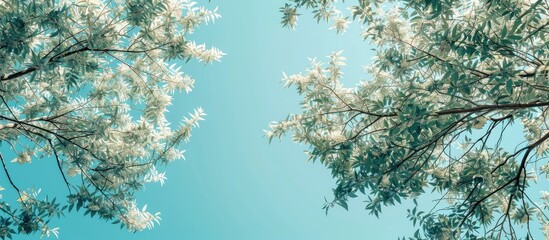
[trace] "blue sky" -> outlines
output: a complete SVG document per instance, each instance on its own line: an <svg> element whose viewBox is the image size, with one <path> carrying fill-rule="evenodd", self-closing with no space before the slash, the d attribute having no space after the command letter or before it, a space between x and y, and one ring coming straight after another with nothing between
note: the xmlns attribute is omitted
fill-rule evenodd
<svg viewBox="0 0 549 240"><path fill-rule="evenodd" d="M168 115L170 121L176 124L196 107L203 107L208 115L200 128L194 131L190 143L184 147L187 151L186 160L174 162L166 168L168 181L162 188L159 184L149 184L146 190L138 194L138 205L148 204L148 210L162 212L163 222L152 230L136 233L132 233L96 218L83 217L81 213L74 213L55 221L53 225L60 226L60 239L106 239L166 240L180 239L392 239L414 233L411 224L407 221L405 207L391 207L385 209L379 220L367 214L364 208L363 197L351 202L348 212L341 208L332 209L327 217L321 208L325 198L331 199L334 182L328 170L318 163L307 162L303 146L292 143L289 137L269 143L263 132L271 121L284 119L289 113L298 113L299 98L293 89L284 89L281 82L282 72L296 73L305 71L309 57L318 57L321 61L332 52L345 49L344 55L348 60L348 66L344 68L346 83L353 84L363 76L362 65L370 61L373 51L359 36L359 26L353 25L348 33L338 35L325 24L317 24L307 15L301 17L296 30L281 28L279 9L285 1L261 0L214 1L204 4L211 8L218 6L222 17L216 24L201 27L191 39L219 48L227 53L221 63L205 66L200 63L189 63L183 68L196 79L195 89L189 94L176 94ZM52 174L54 165L44 159L35 161L35 170L17 179L22 186L36 186L53 195L64 196L66 190L60 176ZM33 239L38 236L18 236L14 239Z"/></svg>
<svg viewBox="0 0 549 240"><path fill-rule="evenodd" d="M298 113L300 99L293 89L283 89L282 72L290 74L304 72L308 64L308 58L316 57L323 62L331 52L343 50L348 62L344 70L344 83L350 86L366 76L362 69L363 65L371 61L373 54L372 47L361 40L359 25L353 24L347 33L338 35L325 23L318 24L307 14L302 15L295 31L281 27L279 10L285 0L214 0L204 5L212 9L217 5L222 17L216 24L200 27L190 39L219 48L228 54L220 62L205 66L193 61L182 68L196 79L195 89L189 94L177 93L167 118L176 125L195 108L202 107L207 112L206 120L194 131L190 143L186 145L186 161L177 161L162 169L167 171L168 182L162 187L158 184L149 184L143 192L138 193L138 205L148 204L148 209L153 212L160 211L163 221L152 230L132 233L113 224L75 212L53 222L52 227L60 226L60 240L134 240L226 239L230 240L281 239L395 239L413 234L414 229L406 217L406 206L386 207L378 219L364 211L364 195L350 202L349 211L336 207L326 215L322 209L324 198L331 199L334 182L329 171L319 163L308 162L304 152L305 146L293 143L289 137L269 143L263 132L271 121L281 120L291 113ZM55 164L50 159L34 160L32 166L10 164L14 179L22 189L33 187L43 189L43 193L60 198L64 201L67 194L65 186ZM508 147L512 148L522 136L521 129L515 126L509 133ZM37 235L30 236L18 235L15 240L38 239ZM428 196L419 204L428 207L432 205ZM0 184L8 186L6 177L0 174ZM534 192L545 189L542 183L531 190ZM16 194L12 189L5 189L3 195ZM14 157L6 152L8 161Z"/></svg>

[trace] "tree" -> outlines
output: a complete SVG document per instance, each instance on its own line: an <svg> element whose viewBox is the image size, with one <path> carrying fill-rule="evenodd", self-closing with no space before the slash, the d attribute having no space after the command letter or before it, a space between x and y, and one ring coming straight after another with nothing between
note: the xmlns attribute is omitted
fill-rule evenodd
<svg viewBox="0 0 549 240"><path fill-rule="evenodd" d="M358 193L366 194L366 209L377 216L384 206L399 203L404 199L413 199L414 205L408 212L408 217L418 229L412 238L443 239L515 239L519 236L532 237L538 223L545 237L549 237L549 192L538 194L531 186L546 183L549 172L549 141L548 20L549 3L545 0L418 0L386 1L378 0L338 1L332 0L290 0L281 10L283 26L295 27L301 10L309 9L317 21L333 21L333 28L343 33L354 20L365 27L361 36L376 46L374 63L366 67L368 79L353 88L344 87L340 82L345 59L340 52L330 55L328 65L314 60L306 73L283 77L287 86L295 86L302 99L302 113L289 116L286 120L272 123L267 134L270 138L292 133L294 141L306 144L310 149L307 153L312 160L318 160L328 168L337 182L333 201L326 202L325 211L337 204L346 208L348 199L357 197ZM437 199L425 212L418 208L416 199L429 191L435 192ZM523 136L508 135L509 129L523 130ZM502 142L511 142L515 148L502 146ZM517 226L526 228L523 233Z"/></svg>
<svg viewBox="0 0 549 240"><path fill-rule="evenodd" d="M14 205L15 199L3 198L0 204L0 239L11 238L12 234L41 232L41 236L57 235L57 229L47 225L51 219L73 209L117 223L131 231L137 231L152 227L160 219L159 214L148 213L145 206L139 208L133 194L149 182L164 182L166 176L155 167L183 157L180 145L189 140L191 129L197 127L204 114L200 107L184 119L179 127L172 129L165 117L166 109L171 103L173 93L192 90L194 79L181 71L181 62L194 59L207 63L219 60L223 54L220 50L196 43L188 39L196 27L213 22L219 17L217 9L209 10L190 0L100 0L60 1L2 0L0 4L0 140L2 146L1 163L7 180L3 187L16 190L19 203ZM5 157L8 150L17 155L12 162L29 165L34 158L45 158L58 168L57 176L63 179L68 193L68 203L40 197L37 190L18 188L17 177L10 174L10 161Z"/></svg>

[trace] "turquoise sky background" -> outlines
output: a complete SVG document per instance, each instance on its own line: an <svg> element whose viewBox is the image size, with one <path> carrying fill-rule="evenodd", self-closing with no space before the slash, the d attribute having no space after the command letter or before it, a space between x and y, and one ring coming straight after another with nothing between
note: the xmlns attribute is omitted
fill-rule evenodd
<svg viewBox="0 0 549 240"><path fill-rule="evenodd" d="M373 51L359 36L359 26L353 25L347 34L339 35L329 29L329 24L317 24L307 15L301 17L296 31L282 28L278 8L285 4L283 0L216 0L204 4L210 8L218 6L222 17L216 24L201 27L192 39L222 49L226 54L221 63L205 66L200 63L189 63L183 68L196 79L195 89L189 94L176 94L169 115L170 121L175 125L196 107L203 107L208 115L200 128L194 131L190 143L185 146L187 160L174 162L166 168L168 180L162 188L159 184L148 184L146 190L138 194L139 206L148 203L148 210L162 212L162 222L152 230L132 233L96 218L84 217L80 211L55 221L51 226L60 226L60 240L90 240L94 239L113 240L239 239L393 239L413 233L412 225L407 221L405 207L386 207L379 220L364 211L363 195L350 202L349 211L336 207L326 216L321 208L325 197L331 200L334 183L328 170L318 163L307 162L303 146L293 143L289 137L269 143L263 132L271 121L284 119L289 113L299 113L299 98L293 89L284 89L281 80L283 71L290 74L304 72L308 64L307 57L317 57L324 62L331 52L345 49L344 56L348 58L348 66L343 68L346 84L353 84L364 76L361 65L371 61ZM64 196L66 189L59 175L50 174L57 171L49 159L34 160L35 167L30 174L18 175L15 180L22 186L37 186L54 195ZM16 236L15 239L34 239L39 236ZM13 166L14 171L21 170L26 166Z"/></svg>
<svg viewBox="0 0 549 240"><path fill-rule="evenodd" d="M207 112L206 120L194 131L190 143L185 146L187 160L176 161L166 167L168 180L162 188L159 184L148 184L145 191L138 193L137 197L139 206L146 204L151 212L162 212L162 222L153 229L132 233L97 218L84 217L82 212L73 212L62 218L53 220L52 227L61 227L59 239L64 240L254 240L321 240L326 239L345 240L350 239L383 240L412 235L415 230L406 218L406 206L386 207L378 219L364 211L364 195L351 201L348 212L341 207L332 208L327 216L322 209L324 198L331 199L334 182L329 171L319 163L306 162L305 146L293 143L289 137L269 143L263 132L271 121L281 120L291 113L299 113L300 98L293 89L285 89L281 80L283 71L289 74L304 72L308 65L308 57L314 57L327 62L326 56L335 51L345 50L343 54L348 60L344 72L344 83L350 86L367 76L362 69L363 65L371 61L373 54L372 47L360 39L360 26L353 24L347 33L338 35L325 23L317 24L308 13L301 16L296 30L284 29L280 23L281 15L278 11L286 0L213 0L210 4L204 0L200 3L211 9L218 5L222 17L216 24L200 27L190 39L220 48L227 54L220 63L206 66L193 61L182 68L196 79L195 89L189 94L177 93L167 118L176 126L193 108L202 107ZM68 193L53 159L33 159L33 165L8 164L13 179L21 189L42 188L42 195L56 196L63 202ZM510 137L503 141L503 146L513 149L523 139L522 128L513 126L506 134ZM1 194L7 199L15 194L4 174L0 174L0 185L6 188ZM539 191L548 189L545 181L531 188L532 196L539 196ZM39 235L17 235L14 240L38 239ZM14 158L5 145L0 147L7 161ZM428 195L419 203L427 208L433 206ZM534 224L533 231L542 239L538 226Z"/></svg>

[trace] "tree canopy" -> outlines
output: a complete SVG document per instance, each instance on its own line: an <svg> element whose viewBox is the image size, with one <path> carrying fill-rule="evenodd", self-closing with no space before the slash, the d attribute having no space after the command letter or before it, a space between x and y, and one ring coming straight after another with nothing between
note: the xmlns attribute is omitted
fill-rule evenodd
<svg viewBox="0 0 549 240"><path fill-rule="evenodd" d="M149 213L144 205L138 205L133 195L148 182L164 182L166 175L155 167L184 157L180 145L189 140L191 129L197 127L204 114L200 107L183 119L178 127L172 128L164 116L175 92L191 91L194 80L181 70L181 63L195 59L206 63L220 60L223 54L218 48L210 48L189 39L196 27L213 22L218 18L217 8L209 10L190 0L98 0L59 1L1 0L0 4L0 141L2 148L0 158L7 181L2 186L5 191L15 190L17 197L10 199L5 196L0 201L0 239L11 238L12 234L40 232L42 236L58 235L58 228L49 226L50 219L75 209L117 223L131 231L137 231L152 227L160 218L159 213ZM47 158L59 171L50 175L63 177L68 195L67 203L39 195L40 191L20 188L16 176L10 175L10 164L30 164L36 158ZM13 160L6 157L8 151L16 156Z"/></svg>
<svg viewBox="0 0 549 240"><path fill-rule="evenodd" d="M330 169L336 181L333 201L326 202L325 211L338 204L346 209L349 198L356 198L361 193L366 195L366 210L377 216L384 206L397 204L406 199L412 199L414 204L408 212L408 217L418 229L412 239L492 239L525 237L530 240L534 235L549 237L549 193L531 190L537 183L546 186L549 174L549 114L548 45L549 5L546 0L403 0L399 1L363 0L338 2L334 0L290 0L281 8L283 26L295 27L302 11L309 11L315 20L331 22L338 32L344 32L353 21L363 26L362 38L375 47L374 63L366 66L365 80L351 88L343 86L341 66L346 64L341 51L330 55L327 64L313 59L306 73L283 77L287 86L294 86L302 97L302 113L289 115L286 120L272 123L266 134L271 138L291 133L294 141L308 145L310 159L319 161ZM416 199L432 190L437 200L425 210L419 208ZM510 129L520 129L522 136L510 135ZM514 147L504 147L502 143L510 140Z"/></svg>

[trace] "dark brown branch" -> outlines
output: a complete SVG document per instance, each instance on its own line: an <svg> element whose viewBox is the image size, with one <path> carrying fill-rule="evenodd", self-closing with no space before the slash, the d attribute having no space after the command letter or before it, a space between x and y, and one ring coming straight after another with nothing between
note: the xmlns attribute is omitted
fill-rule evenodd
<svg viewBox="0 0 549 240"><path fill-rule="evenodd" d="M84 47L79 49L67 52L64 52L54 56L46 62L53 62L60 59L79 53L88 51L105 53L112 52L135 53L144 53L161 48L162 47L170 43L166 43L151 49L139 50L110 49L107 48L103 49L93 49L88 47ZM36 71L41 69L41 65L36 65L28 68L8 75L0 76L0 82L15 79L25 75Z"/></svg>
<svg viewBox="0 0 549 240"><path fill-rule="evenodd" d="M506 104L484 105L480 105L476 107L470 108L460 108L444 110L436 112L435 115L444 115L464 113L477 112L487 110L509 110L529 108L536 107L540 107L549 106L549 102L533 102L531 103L520 103Z"/></svg>
<svg viewBox="0 0 549 240"><path fill-rule="evenodd" d="M0 81L6 81L18 78L27 74L39 70L41 67L39 65L35 65L24 70L7 75L2 76L0 77ZM80 49L60 54L57 55L51 58L48 62L52 62L61 58L67 57L75 54L89 50L91 50L87 47L85 47Z"/></svg>
<svg viewBox="0 0 549 240"><path fill-rule="evenodd" d="M53 152L55 157L59 172L60 172L70 194L72 194L70 187L71 185L68 181L64 173L61 165L61 161L58 154L56 149L52 142L52 140L48 138L47 140L52 149Z"/></svg>
<svg viewBox="0 0 549 240"><path fill-rule="evenodd" d="M21 199L21 203L25 205L25 202L23 200L20 189L16 186L11 177L8 170L4 159L2 154L0 152L0 159L2 163L4 171L12 187L16 190L18 194L20 199Z"/></svg>

